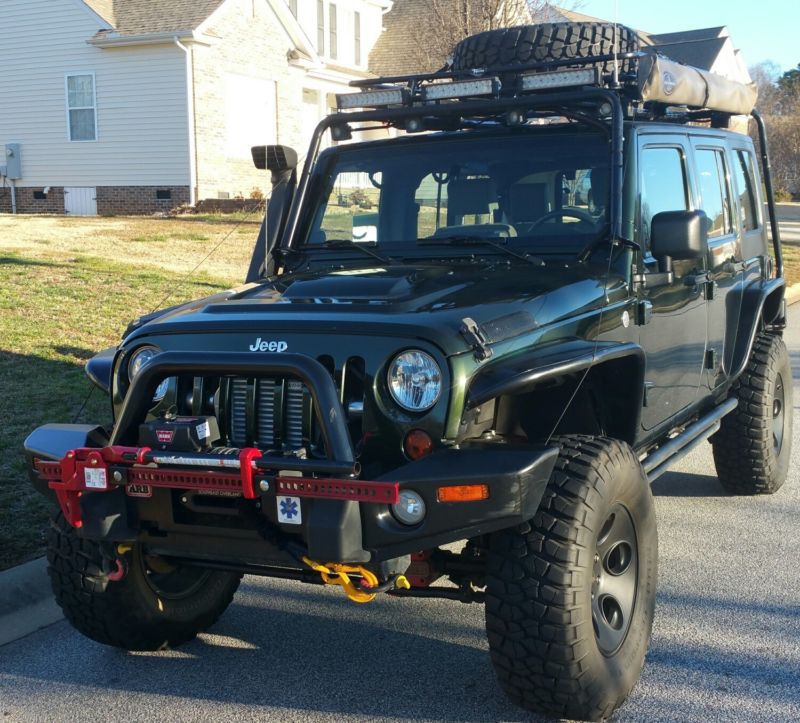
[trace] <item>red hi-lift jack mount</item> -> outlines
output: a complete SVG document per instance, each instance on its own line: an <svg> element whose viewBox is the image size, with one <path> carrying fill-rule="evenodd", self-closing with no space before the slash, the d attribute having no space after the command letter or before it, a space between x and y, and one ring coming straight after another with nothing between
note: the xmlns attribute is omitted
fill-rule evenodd
<svg viewBox="0 0 800 723"><path fill-rule="evenodd" d="M35 468L55 494L66 519L73 527L80 528L83 524L80 502L82 494L108 492L129 484L144 484L152 487L187 490L238 491L246 500L260 498L259 484L262 478L275 485L276 492L300 497L347 500L391 505L399 502L399 483L310 477L281 476L281 458L275 457L275 475L255 466L255 460L268 458L257 448L241 448L238 457L190 456L154 451L147 447L108 446L101 448L78 448L70 451L59 461L35 460ZM213 467L235 468L236 472L219 471ZM195 468L180 466L187 463Z"/></svg>

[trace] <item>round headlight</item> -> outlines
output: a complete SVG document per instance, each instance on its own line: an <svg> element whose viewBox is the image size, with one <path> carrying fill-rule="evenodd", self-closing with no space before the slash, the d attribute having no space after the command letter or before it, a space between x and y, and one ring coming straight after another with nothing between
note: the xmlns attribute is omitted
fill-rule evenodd
<svg viewBox="0 0 800 723"><path fill-rule="evenodd" d="M130 358L128 364L128 377L131 382L139 373L144 366L146 364L160 352L156 347L143 347L136 351Z"/></svg>
<svg viewBox="0 0 800 723"><path fill-rule="evenodd" d="M442 384L441 370L433 358L427 353L417 350L410 350L399 354L391 363L388 372L388 386L392 397L397 404L405 410L417 412L429 409L435 404L441 394Z"/></svg>
<svg viewBox="0 0 800 723"><path fill-rule="evenodd" d="M421 522L425 516L426 508L425 503L420 494L413 490L401 490L400 495L400 501L392 506L392 511L395 517L402 523L408 525L415 525Z"/></svg>
<svg viewBox="0 0 800 723"><path fill-rule="evenodd" d="M131 383L144 366L155 356L161 351L157 347L143 347L134 353L131 357L128 363L128 376ZM160 382L154 393L153 400L155 402L162 400L168 391L169 383L168 377Z"/></svg>

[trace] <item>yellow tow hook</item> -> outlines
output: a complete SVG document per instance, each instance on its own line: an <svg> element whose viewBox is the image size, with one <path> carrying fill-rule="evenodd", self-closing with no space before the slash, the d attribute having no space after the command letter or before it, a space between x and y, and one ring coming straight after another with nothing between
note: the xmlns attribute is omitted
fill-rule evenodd
<svg viewBox="0 0 800 723"><path fill-rule="evenodd" d="M377 576L371 571L361 565L348 565L336 563L323 564L312 560L305 556L301 558L305 564L315 571L319 572L325 584L341 586L349 600L359 603L367 603L373 600L379 592L383 592L388 586L380 585ZM410 584L404 576L400 575L393 580L393 587L406 589L410 588ZM354 584L349 574L356 574L361 575L364 585L368 589L375 588L375 592L370 592Z"/></svg>

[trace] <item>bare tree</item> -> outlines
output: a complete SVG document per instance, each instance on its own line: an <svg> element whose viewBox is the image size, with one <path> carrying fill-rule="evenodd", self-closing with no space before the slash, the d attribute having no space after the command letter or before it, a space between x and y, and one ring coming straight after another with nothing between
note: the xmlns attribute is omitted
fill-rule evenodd
<svg viewBox="0 0 800 723"><path fill-rule="evenodd" d="M579 6L579 0L567 1L556 6L548 0L428 0L425 23L414 30L413 47L409 49L417 66L429 70L438 69L445 64L456 43L468 36L487 30L531 23L564 19L559 11Z"/></svg>
<svg viewBox="0 0 800 723"><path fill-rule="evenodd" d="M783 200L800 197L800 82L797 82L799 71L793 70L781 75L779 69L773 63L763 63L750 69L751 76L758 86L758 107L766 124L769 143L774 187L778 198Z"/></svg>

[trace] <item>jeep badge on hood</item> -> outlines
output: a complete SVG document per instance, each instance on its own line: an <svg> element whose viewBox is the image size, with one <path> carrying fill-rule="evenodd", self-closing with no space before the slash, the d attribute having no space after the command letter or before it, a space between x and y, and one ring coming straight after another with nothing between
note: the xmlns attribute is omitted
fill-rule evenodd
<svg viewBox="0 0 800 723"><path fill-rule="evenodd" d="M283 352L288 348L288 343L285 341L269 341L263 340L259 336L254 343L249 346L249 350L254 352L258 351Z"/></svg>

